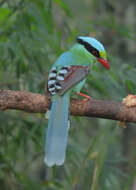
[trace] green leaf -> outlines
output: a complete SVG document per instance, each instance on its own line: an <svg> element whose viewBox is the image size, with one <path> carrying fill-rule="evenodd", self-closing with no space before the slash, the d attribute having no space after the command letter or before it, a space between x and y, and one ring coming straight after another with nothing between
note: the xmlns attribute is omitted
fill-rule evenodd
<svg viewBox="0 0 136 190"><path fill-rule="evenodd" d="M66 6L66 2L65 4L62 0L54 0L54 2L60 6L65 12L67 15L67 16L71 16L71 13L67 5Z"/></svg>
<svg viewBox="0 0 136 190"><path fill-rule="evenodd" d="M134 82L128 79L126 79L125 82L126 85L130 92L130 93L134 93L135 87L136 85L133 83Z"/></svg>
<svg viewBox="0 0 136 190"><path fill-rule="evenodd" d="M11 10L10 9L1 7L0 10L0 21L5 21L8 15L10 14Z"/></svg>

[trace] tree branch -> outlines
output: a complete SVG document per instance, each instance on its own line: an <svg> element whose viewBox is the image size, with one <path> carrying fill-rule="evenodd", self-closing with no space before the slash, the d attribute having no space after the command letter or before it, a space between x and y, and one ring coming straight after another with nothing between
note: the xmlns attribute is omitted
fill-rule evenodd
<svg viewBox="0 0 136 190"><path fill-rule="evenodd" d="M73 115L79 116L96 117L115 120L130 122L136 122L136 107L129 108L124 105L121 103L113 101L109 101L92 99L86 102L81 101L83 100L71 99L70 112ZM22 91L1 90L0 91L0 110L14 109L19 110L23 110L27 112L36 113L42 113L46 112L49 107L50 103L49 99L46 96L39 94L23 91Z"/></svg>

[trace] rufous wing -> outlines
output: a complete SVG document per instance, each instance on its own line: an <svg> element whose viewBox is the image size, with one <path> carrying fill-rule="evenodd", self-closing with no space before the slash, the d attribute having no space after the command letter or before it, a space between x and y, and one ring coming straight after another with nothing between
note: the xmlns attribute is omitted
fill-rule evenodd
<svg viewBox="0 0 136 190"><path fill-rule="evenodd" d="M64 80L60 81L58 80L59 85L60 83L61 88L58 92L59 95L62 95L72 87L79 82L86 78L90 71L90 66L73 66L69 67L68 71L64 78Z"/></svg>

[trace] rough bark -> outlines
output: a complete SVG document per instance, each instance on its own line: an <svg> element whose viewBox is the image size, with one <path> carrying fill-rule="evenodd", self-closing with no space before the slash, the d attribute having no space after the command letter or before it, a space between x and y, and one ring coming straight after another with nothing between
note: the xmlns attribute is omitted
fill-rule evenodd
<svg viewBox="0 0 136 190"><path fill-rule="evenodd" d="M71 99L70 112L73 115L81 116L94 117L109 119L122 121L131 122L136 122L136 107L127 107L123 104L115 101L100 100L92 99L88 101L84 102L83 100L73 99ZM23 91L22 91L1 90L0 91L0 110L14 109L18 110L22 110L27 112L36 113L42 113L46 112L49 107L50 103L49 99L46 96L39 94Z"/></svg>

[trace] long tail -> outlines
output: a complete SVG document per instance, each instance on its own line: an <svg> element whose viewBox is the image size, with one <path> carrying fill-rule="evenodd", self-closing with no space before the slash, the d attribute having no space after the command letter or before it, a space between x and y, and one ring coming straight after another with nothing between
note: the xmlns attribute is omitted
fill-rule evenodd
<svg viewBox="0 0 136 190"><path fill-rule="evenodd" d="M46 151L44 162L49 166L57 165L61 165L63 164L65 159L65 155L67 143L68 134L69 124L68 118L69 112L69 104L70 98L68 93L67 93L62 96L55 95L52 103L49 121L48 122L48 126L46 138L46 147L45 153Z"/></svg>

